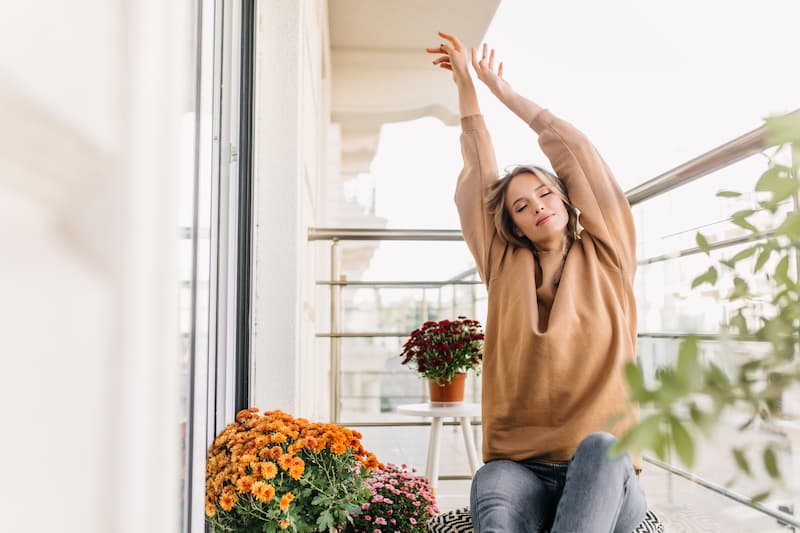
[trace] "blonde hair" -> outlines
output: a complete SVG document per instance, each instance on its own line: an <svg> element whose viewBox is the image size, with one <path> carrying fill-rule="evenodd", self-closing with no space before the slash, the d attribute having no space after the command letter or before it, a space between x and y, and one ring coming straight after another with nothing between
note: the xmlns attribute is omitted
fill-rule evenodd
<svg viewBox="0 0 800 533"><path fill-rule="evenodd" d="M510 212L505 205L505 194L513 178L521 174L532 174L539 178L546 186L564 202L568 215L568 219L566 231L567 245L562 260L561 268L555 281L556 286L559 282L567 252L575 241L580 238L578 216L578 211L570 202L566 186L560 178L548 170L534 165L520 164L506 171L503 176L489 186L486 199L486 207L492 217L497 235L513 249L526 248L532 250L539 270L539 253L532 241L525 236L518 234Z"/></svg>

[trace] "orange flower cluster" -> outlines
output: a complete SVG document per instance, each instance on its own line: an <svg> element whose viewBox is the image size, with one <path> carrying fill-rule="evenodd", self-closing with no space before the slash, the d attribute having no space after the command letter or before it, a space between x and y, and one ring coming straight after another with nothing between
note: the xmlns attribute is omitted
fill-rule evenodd
<svg viewBox="0 0 800 533"><path fill-rule="evenodd" d="M361 436L359 432L333 424L313 423L301 418L295 418L281 411L269 411L258 417L258 409L252 408L238 412L236 422L229 425L219 434L209 450L206 468L206 502L205 509L207 517L214 517L219 510L231 511L241 497L247 495L264 504L270 504L275 498L277 492L283 492L277 501L280 510L287 513L295 499L295 494L287 489L299 487L298 483L306 469L306 463L300 455L304 453L318 454L327 451L340 456L350 449L356 459L366 468L374 468L380 465L374 455L364 450L360 442ZM285 530L291 523L286 517L278 524Z"/></svg>

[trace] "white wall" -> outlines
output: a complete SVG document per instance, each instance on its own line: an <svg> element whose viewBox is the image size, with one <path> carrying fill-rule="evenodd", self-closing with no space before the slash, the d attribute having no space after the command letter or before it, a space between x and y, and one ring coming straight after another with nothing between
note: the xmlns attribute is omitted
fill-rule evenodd
<svg viewBox="0 0 800 533"><path fill-rule="evenodd" d="M320 390L318 376L325 371L315 353L315 267L318 246L307 242L307 227L316 225L320 213L319 188L327 168L327 134L329 119L329 99L327 25L326 1L297 2L292 0L270 0L257 3L257 27L255 63L255 132L254 176L256 183L253 325L251 404L262 409L282 409L298 416L322 418L318 403L328 392Z"/></svg>
<svg viewBox="0 0 800 533"><path fill-rule="evenodd" d="M175 269L178 126L190 93L185 75L191 68L187 31L193 21L189 2L167 3L145 0L132 3L79 0L67 3L50 1L5 4L0 29L5 44L0 49L0 341L0 400L3 432L0 451L5 460L0 493L3 531L118 532L177 531L180 511L179 478L177 287Z"/></svg>

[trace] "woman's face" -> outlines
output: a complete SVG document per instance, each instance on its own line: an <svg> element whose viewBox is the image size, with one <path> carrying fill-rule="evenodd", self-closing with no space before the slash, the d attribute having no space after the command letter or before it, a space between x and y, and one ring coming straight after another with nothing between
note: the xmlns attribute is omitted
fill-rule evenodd
<svg viewBox="0 0 800 533"><path fill-rule="evenodd" d="M518 232L518 236L525 235L539 250L557 250L561 248L568 223L568 214L566 206L560 197L556 194L535 175L531 173L522 173L512 178L505 193L505 207L509 212Z"/></svg>

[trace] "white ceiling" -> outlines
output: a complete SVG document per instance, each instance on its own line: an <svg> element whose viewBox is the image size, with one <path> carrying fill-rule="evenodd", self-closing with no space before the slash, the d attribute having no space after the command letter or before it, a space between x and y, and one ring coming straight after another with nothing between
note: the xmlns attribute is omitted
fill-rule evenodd
<svg viewBox="0 0 800 533"><path fill-rule="evenodd" d="M477 46L484 35L501 0L329 0L329 15L331 46L334 50L341 49L365 48L371 50L420 50L428 46L434 46L442 40L435 33L440 30L457 35L468 46Z"/></svg>

